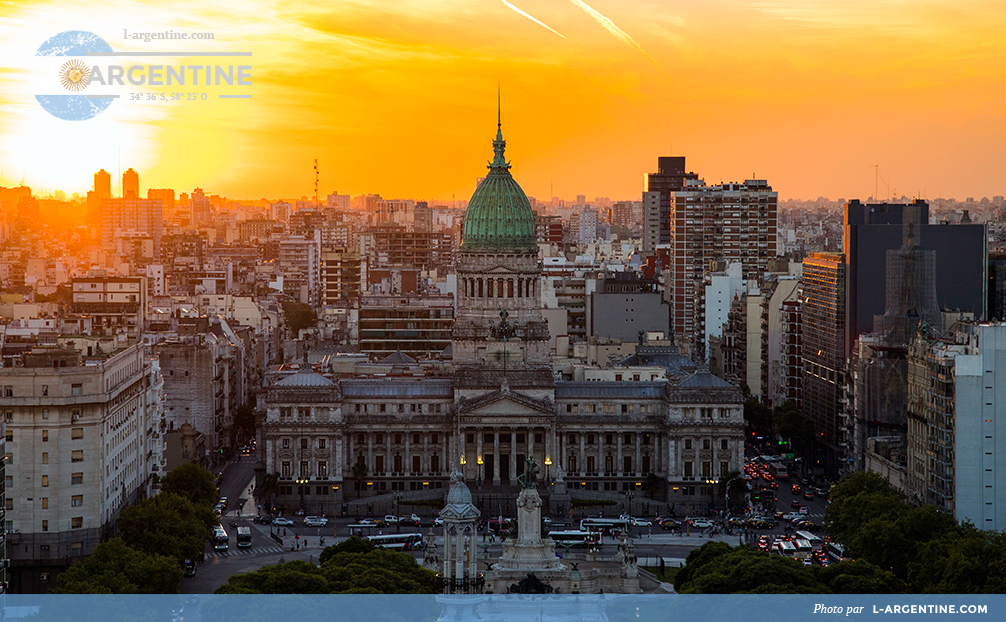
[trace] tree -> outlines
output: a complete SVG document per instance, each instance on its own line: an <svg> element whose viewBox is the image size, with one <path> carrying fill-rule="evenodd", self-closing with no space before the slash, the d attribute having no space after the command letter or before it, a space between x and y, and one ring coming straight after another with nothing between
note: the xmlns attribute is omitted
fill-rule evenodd
<svg viewBox="0 0 1006 622"><path fill-rule="evenodd" d="M175 494L189 500L193 505L211 508L218 502L219 496L213 473L206 469L193 463L187 463L179 466L170 471L163 479L161 487L162 494Z"/></svg>
<svg viewBox="0 0 1006 622"><path fill-rule="evenodd" d="M58 576L59 587L51 592L57 594L134 594L177 593L182 579L182 570L174 559L161 555L150 555L136 550L126 545L122 538L115 538L97 546L92 554L85 559L75 563Z"/></svg>
<svg viewBox="0 0 1006 622"><path fill-rule="evenodd" d="M368 473L368 469L366 463L361 459L352 466L352 474L359 484L358 499L362 494L363 487L362 485Z"/></svg>
<svg viewBox="0 0 1006 622"><path fill-rule="evenodd" d="M794 448L802 453L808 451L815 432L815 425L812 419L803 414L792 400L788 400L779 406L772 410L772 419L775 431L782 438L790 440Z"/></svg>
<svg viewBox="0 0 1006 622"><path fill-rule="evenodd" d="M158 554L173 557L180 568L185 559L195 560L201 557L210 534L210 526L207 522L206 513L202 512L187 499L176 494L162 493L135 506L123 508L118 522L119 532L125 544L139 551L153 555Z"/></svg>
<svg viewBox="0 0 1006 622"><path fill-rule="evenodd" d="M965 594L1006 592L1006 535L1002 532L982 532L969 523L960 528L920 545L916 558L908 566L908 587L914 593L950 593Z"/></svg>
<svg viewBox="0 0 1006 622"><path fill-rule="evenodd" d="M892 594L905 592L905 583L893 574L865 561L860 560L843 562L822 568L814 568L818 580L824 584L833 592L837 594Z"/></svg>
<svg viewBox="0 0 1006 622"><path fill-rule="evenodd" d="M725 551L720 550L710 559L703 559L701 565L690 572L685 585L675 589L680 593L703 594L725 594L748 593L768 594L779 593L828 593L828 589L816 579L811 568L803 565L795 560L765 553L748 547L739 547Z"/></svg>
<svg viewBox="0 0 1006 622"><path fill-rule="evenodd" d="M410 554L375 547L371 542L352 536L345 541L325 549L319 557L320 568L299 562L269 566L253 572L232 576L226 584L216 591L221 594L250 593L350 593L373 594L427 594L435 592L435 573L419 566Z"/></svg>
<svg viewBox="0 0 1006 622"><path fill-rule="evenodd" d="M330 588L320 569L303 561L293 561L287 563L265 566L255 571L231 576L226 584L216 590L216 594L330 594Z"/></svg>
<svg viewBox="0 0 1006 622"><path fill-rule="evenodd" d="M293 336L296 337L301 329L307 328L313 326L317 323L317 317L315 311L307 304L295 302L287 302L283 303L287 324Z"/></svg>

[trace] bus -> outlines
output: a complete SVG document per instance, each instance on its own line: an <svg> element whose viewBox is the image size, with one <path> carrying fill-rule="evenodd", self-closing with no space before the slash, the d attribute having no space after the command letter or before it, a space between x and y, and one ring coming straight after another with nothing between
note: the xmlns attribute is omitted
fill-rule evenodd
<svg viewBox="0 0 1006 622"><path fill-rule="evenodd" d="M778 462L773 462L768 465L769 471L773 477L777 480L784 479L788 479L788 471L785 465Z"/></svg>
<svg viewBox="0 0 1006 622"><path fill-rule="evenodd" d="M836 563L841 562L846 560L844 548L842 545L829 540L825 545L825 552L829 560Z"/></svg>
<svg viewBox="0 0 1006 622"><path fill-rule="evenodd" d="M228 535L222 526L218 525L213 529L212 542L214 550L228 550L229 544L229 539Z"/></svg>
<svg viewBox="0 0 1006 622"><path fill-rule="evenodd" d="M237 546L241 548L252 547L252 535L249 526L239 526L237 529Z"/></svg>
<svg viewBox="0 0 1006 622"><path fill-rule="evenodd" d="M596 531L563 530L565 531L553 531L548 533L548 537L553 540L556 544L577 545L592 545L600 543L600 533Z"/></svg>
<svg viewBox="0 0 1006 622"><path fill-rule="evenodd" d="M776 546L778 554L787 557L795 558L796 554L796 547L792 542L788 541L781 541L777 542Z"/></svg>
<svg viewBox="0 0 1006 622"><path fill-rule="evenodd" d="M410 551L422 544L422 536L418 533L404 534L372 535L365 538L379 547L404 551Z"/></svg>
<svg viewBox="0 0 1006 622"><path fill-rule="evenodd" d="M796 557L801 559L810 557L814 550L814 548L809 541L798 538L792 542L794 543L796 550Z"/></svg>
<svg viewBox="0 0 1006 622"><path fill-rule="evenodd" d="M796 531L795 534L796 538L799 539L808 541L815 550L821 548L824 541L820 537L815 535L808 531Z"/></svg>
<svg viewBox="0 0 1006 622"><path fill-rule="evenodd" d="M630 524L629 520L620 518L585 518L580 521L580 531L602 531L609 530L626 531Z"/></svg>

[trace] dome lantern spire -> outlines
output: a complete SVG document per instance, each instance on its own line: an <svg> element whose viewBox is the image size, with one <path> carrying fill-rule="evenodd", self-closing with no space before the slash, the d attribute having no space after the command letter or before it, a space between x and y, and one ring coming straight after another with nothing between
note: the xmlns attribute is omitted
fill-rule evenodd
<svg viewBox="0 0 1006 622"><path fill-rule="evenodd" d="M501 127L501 97L499 85L498 86L498 112L497 135L493 142L494 158L488 167L493 171L508 171L510 167L506 161L504 154L506 143L502 136Z"/></svg>

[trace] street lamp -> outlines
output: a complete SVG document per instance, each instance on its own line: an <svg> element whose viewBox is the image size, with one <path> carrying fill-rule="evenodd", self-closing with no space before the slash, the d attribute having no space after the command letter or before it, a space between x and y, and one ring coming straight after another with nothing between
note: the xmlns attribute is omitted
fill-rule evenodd
<svg viewBox="0 0 1006 622"><path fill-rule="evenodd" d="M478 470L476 483L477 487L481 488L483 477L483 459L481 455L477 455L477 460Z"/></svg>
<svg viewBox="0 0 1006 622"><path fill-rule="evenodd" d="M305 489L310 479L302 477L297 479L296 482L299 485L300 499L301 500L300 507L301 510L305 510Z"/></svg>
<svg viewBox="0 0 1006 622"><path fill-rule="evenodd" d="M627 513L631 516L632 514L632 500L635 495L634 491L630 489L624 493L627 499L628 511Z"/></svg>
<svg viewBox="0 0 1006 622"><path fill-rule="evenodd" d="M546 456L544 464L546 465L546 482L550 482L550 467L552 464L550 457Z"/></svg>
<svg viewBox="0 0 1006 622"><path fill-rule="evenodd" d="M395 515L400 519L400 502L402 498L402 493L399 491L394 494ZM398 521L396 524L396 532L400 533L401 524Z"/></svg>

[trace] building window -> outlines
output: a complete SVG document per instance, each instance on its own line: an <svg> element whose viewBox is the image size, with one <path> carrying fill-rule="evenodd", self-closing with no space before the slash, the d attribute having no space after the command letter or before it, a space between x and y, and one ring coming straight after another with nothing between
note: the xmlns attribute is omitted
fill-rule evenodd
<svg viewBox="0 0 1006 622"><path fill-rule="evenodd" d="M326 439L322 438L320 439L319 440L319 449L326 449Z"/></svg>
<svg viewBox="0 0 1006 622"><path fill-rule="evenodd" d="M534 436L534 442L539 444L543 442L543 435L540 433L535 433Z"/></svg>
<svg viewBox="0 0 1006 622"><path fill-rule="evenodd" d="M692 448L692 440L690 439L685 439L684 442L684 449L689 450L693 449Z"/></svg>
<svg viewBox="0 0 1006 622"><path fill-rule="evenodd" d="M721 439L721 449L725 450L728 449L728 439Z"/></svg>
<svg viewBox="0 0 1006 622"><path fill-rule="evenodd" d="M71 462L82 462L84 459L83 454L83 450L73 450L71 453Z"/></svg>
<svg viewBox="0 0 1006 622"><path fill-rule="evenodd" d="M309 473L308 462L306 461L300 461L300 477L308 477Z"/></svg>
<svg viewBox="0 0 1006 622"><path fill-rule="evenodd" d="M705 478L711 477L711 463L705 460L702 464L702 476Z"/></svg>
<svg viewBox="0 0 1006 622"><path fill-rule="evenodd" d="M281 471L282 477L287 478L291 477L291 463L288 461L282 461Z"/></svg>
<svg viewBox="0 0 1006 622"><path fill-rule="evenodd" d="M82 384L76 383L71 385L71 396L80 396L82 391Z"/></svg>
<svg viewBox="0 0 1006 622"><path fill-rule="evenodd" d="M41 499L42 509L48 509L49 505L49 501L48 497L44 497L42 498Z"/></svg>
<svg viewBox="0 0 1006 622"><path fill-rule="evenodd" d="M493 444L494 442L495 437L494 433L484 433L483 438L483 443L486 444Z"/></svg>
<svg viewBox="0 0 1006 622"><path fill-rule="evenodd" d="M49 456L48 452L43 452L42 455L42 464L48 464L49 462Z"/></svg>
<svg viewBox="0 0 1006 622"><path fill-rule="evenodd" d="M72 473L71 478L71 485L83 484L83 472L78 472L76 473Z"/></svg>
<svg viewBox="0 0 1006 622"><path fill-rule="evenodd" d="M286 438L283 438L281 442L282 446L282 448L286 449L290 448L290 439Z"/></svg>
<svg viewBox="0 0 1006 622"><path fill-rule="evenodd" d="M609 444L609 445L613 443L613 434L604 434L605 442L604 440L605 444Z"/></svg>
<svg viewBox="0 0 1006 622"><path fill-rule="evenodd" d="M401 444L402 440L402 435L399 433L395 433L394 436L394 441L393 441L395 445Z"/></svg>
<svg viewBox="0 0 1006 622"><path fill-rule="evenodd" d="M626 444L632 444L633 442L633 435L630 433L625 433L624 436L623 443Z"/></svg>
<svg viewBox="0 0 1006 622"><path fill-rule="evenodd" d="M307 438L301 438L301 449L308 449L309 445L309 439Z"/></svg>
<svg viewBox="0 0 1006 622"><path fill-rule="evenodd" d="M711 443L710 439L703 439L703 450L707 450L711 448Z"/></svg>
<svg viewBox="0 0 1006 622"><path fill-rule="evenodd" d="M71 529L77 529L83 527L83 517L73 517L71 520ZM82 543L75 542L73 545L81 545ZM74 548L81 548L81 546L77 546Z"/></svg>
<svg viewBox="0 0 1006 622"><path fill-rule="evenodd" d="M523 444L525 441L525 434L521 434L519 433L517 434L516 435L516 441L514 441L518 444Z"/></svg>
<svg viewBox="0 0 1006 622"><path fill-rule="evenodd" d="M365 435L363 434L357 434L357 438L356 441L357 443L362 445L366 442Z"/></svg>
<svg viewBox="0 0 1006 622"><path fill-rule="evenodd" d="M418 445L421 443L421 435L419 434L413 434L413 444Z"/></svg>
<svg viewBox="0 0 1006 622"><path fill-rule="evenodd" d="M467 434L466 435L466 443L471 444L475 443L475 436L473 433L469 433Z"/></svg>
<svg viewBox="0 0 1006 622"><path fill-rule="evenodd" d="M49 483L49 476L47 475L42 475L42 487L48 487Z"/></svg>
<svg viewBox="0 0 1006 622"><path fill-rule="evenodd" d="M9 429L5 432L5 436L6 442L12 442L13 440L13 430Z"/></svg>
<svg viewBox="0 0 1006 622"><path fill-rule="evenodd" d="M568 443L573 444L577 443L577 435L572 433L568 435Z"/></svg>
<svg viewBox="0 0 1006 622"><path fill-rule="evenodd" d="M595 443L595 438L594 434L587 434L586 444L589 445L594 445Z"/></svg>
<svg viewBox="0 0 1006 622"><path fill-rule="evenodd" d="M44 396L48 396L48 385L42 385L42 395Z"/></svg>
<svg viewBox="0 0 1006 622"><path fill-rule="evenodd" d="M49 439L48 430L42 430L42 441L47 443Z"/></svg>
<svg viewBox="0 0 1006 622"><path fill-rule="evenodd" d="M42 520L42 531L44 532L48 532L49 530L48 520Z"/></svg>
<svg viewBox="0 0 1006 622"><path fill-rule="evenodd" d="M83 439L84 435L84 431L83 428L72 428L71 433L71 439Z"/></svg>
<svg viewBox="0 0 1006 622"><path fill-rule="evenodd" d="M375 442L378 444L383 444L384 442L384 437L383 433L377 433L376 435Z"/></svg>
<svg viewBox="0 0 1006 622"><path fill-rule="evenodd" d="M71 507L78 507L82 506L83 502L83 495L74 495L71 499Z"/></svg>
<svg viewBox="0 0 1006 622"><path fill-rule="evenodd" d="M327 461L319 461L318 466L318 475L321 479L327 477Z"/></svg>
<svg viewBox="0 0 1006 622"><path fill-rule="evenodd" d="M720 462L720 474L721 476L725 476L728 472L729 468L728 462Z"/></svg>
<svg viewBox="0 0 1006 622"><path fill-rule="evenodd" d="M693 478L693 463L687 460L684 464L684 477L689 478Z"/></svg>
<svg viewBox="0 0 1006 622"><path fill-rule="evenodd" d="M290 407L280 407L279 412L280 410L280 416L284 418L290 417L292 412L292 408Z"/></svg>
<svg viewBox="0 0 1006 622"><path fill-rule="evenodd" d="M13 397L13 386L11 385L5 385L3 389L4 393L4 397Z"/></svg>

